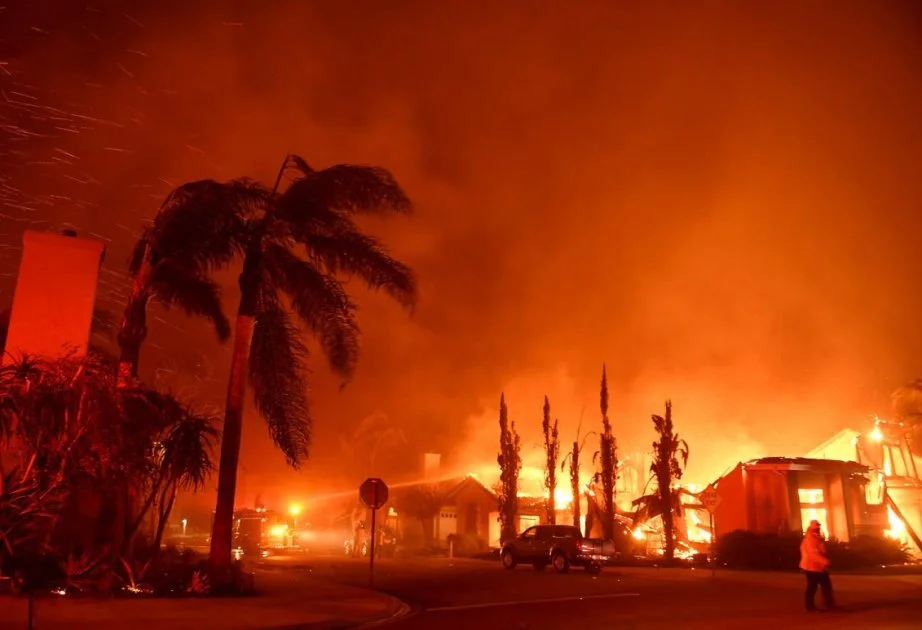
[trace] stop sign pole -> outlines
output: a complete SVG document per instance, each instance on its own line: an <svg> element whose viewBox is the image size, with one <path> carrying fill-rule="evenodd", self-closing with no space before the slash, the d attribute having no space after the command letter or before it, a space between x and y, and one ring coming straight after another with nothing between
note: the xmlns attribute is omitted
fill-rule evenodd
<svg viewBox="0 0 922 630"><path fill-rule="evenodd" d="M359 493L360 499L365 506L371 510L371 534L369 574L369 588L374 591L374 563L376 540L376 511L388 502L389 490L385 482L379 478L368 478L363 482L359 488Z"/></svg>
<svg viewBox="0 0 922 630"><path fill-rule="evenodd" d="M715 577L714 554L714 543L716 536L714 529L714 522L713 518L715 510L721 501L721 498L717 490L713 485L710 485L697 495L700 502L707 510L709 514L709 523L711 535L710 545L710 561L712 578Z"/></svg>

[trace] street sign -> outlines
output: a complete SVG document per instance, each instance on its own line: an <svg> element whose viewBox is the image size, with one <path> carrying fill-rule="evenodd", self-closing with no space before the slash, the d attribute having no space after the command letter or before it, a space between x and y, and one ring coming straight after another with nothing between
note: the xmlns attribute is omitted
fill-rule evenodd
<svg viewBox="0 0 922 630"><path fill-rule="evenodd" d="M707 509L710 514L713 514L719 504L721 499L717 491L713 486L710 486L697 495L701 504Z"/></svg>
<svg viewBox="0 0 922 630"><path fill-rule="evenodd" d="M385 482L379 478L369 478L361 484L359 491L359 495L362 502L368 509L377 510L387 503L389 495L389 489Z"/></svg>
<svg viewBox="0 0 922 630"><path fill-rule="evenodd" d="M365 506L371 510L370 554L369 567L369 588L374 591L374 564L376 540L377 536L376 531L376 512L387 503L389 492L388 487L382 479L378 478L368 478L361 485L359 489L359 495L362 502Z"/></svg>

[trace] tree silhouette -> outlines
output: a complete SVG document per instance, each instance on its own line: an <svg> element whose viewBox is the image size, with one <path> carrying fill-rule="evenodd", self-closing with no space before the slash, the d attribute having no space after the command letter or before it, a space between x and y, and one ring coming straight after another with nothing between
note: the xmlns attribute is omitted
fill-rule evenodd
<svg viewBox="0 0 922 630"><path fill-rule="evenodd" d="M517 533L516 519L518 510L518 479L522 464L521 455L520 438L516 431L514 422L510 422L508 418L508 411L503 394L501 394L499 419L500 433L500 451L497 459L500 470L500 479L498 497L498 506L501 528L501 544L514 539Z"/></svg>
<svg viewBox="0 0 922 630"><path fill-rule="evenodd" d="M357 276L371 289L384 291L410 310L416 298L416 283L410 268L388 255L378 241L362 233L352 217L359 212L408 213L411 202L388 171L373 167L338 165L317 172L298 156L287 156L272 188L244 178L223 182L204 180L184 184L170 193L154 222L155 229L186 244L176 250L195 252L202 267L218 268L242 257L242 268L238 280L240 289L220 457L217 500L210 557L215 573L212 584L229 579L236 477L241 441L243 409L249 383L256 407L268 426L272 439L295 468L308 456L312 422L306 393L305 366L308 352L292 314L316 337L333 370L348 379L353 371L359 354L359 331L355 305L341 282L340 275ZM291 182L282 190L284 175L290 174Z"/></svg>
<svg viewBox="0 0 922 630"><path fill-rule="evenodd" d="M665 416L653 415L652 419L658 438L653 444L654 457L650 470L653 479L656 483L656 488L653 494L643 498L638 502L645 504L649 517L658 514L662 517L665 541L664 546L664 557L667 562L673 562L675 547L674 518L681 513L680 493L672 488L673 482L680 480L688 460L689 453L688 444L674 431L671 400L665 402Z"/></svg>
<svg viewBox="0 0 922 630"><path fill-rule="evenodd" d="M571 450L566 455L561 463L561 471L569 464L569 476L573 501L571 507L573 526L582 529L581 516L581 508L580 501L583 494L581 485L580 472L580 456L585 446L586 439L587 439L596 432L589 432L580 440L582 417L578 425L576 438L572 444ZM584 535L589 536L590 522L587 515L587 525L585 528Z"/></svg>
<svg viewBox="0 0 922 630"><path fill-rule="evenodd" d="M555 494L557 486L557 466L560 454L560 444L557 418L551 425L550 414L550 405L547 395L544 399L542 427L544 438L544 445L546 462L545 471L545 487L547 491L546 505L547 519L550 524L556 524L556 499ZM578 501L578 496L574 495L574 501Z"/></svg>
<svg viewBox="0 0 922 630"><path fill-rule="evenodd" d="M616 440L612 432L612 427L608 417L608 410L609 398L606 369L603 364L600 392L600 406L603 430L599 436L600 445L599 450L594 454L593 461L598 460L600 467L597 477L602 493L602 524L604 537L609 540L613 540L615 533L615 516L616 512L615 493L618 463L616 452Z"/></svg>

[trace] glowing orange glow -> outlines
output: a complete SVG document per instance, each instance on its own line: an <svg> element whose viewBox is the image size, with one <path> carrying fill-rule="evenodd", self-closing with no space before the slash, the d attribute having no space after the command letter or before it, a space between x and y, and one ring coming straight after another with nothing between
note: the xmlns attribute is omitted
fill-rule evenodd
<svg viewBox="0 0 922 630"><path fill-rule="evenodd" d="M302 510L302 506L298 504L291 504L289 507L289 512L291 516L296 517L300 514Z"/></svg>
<svg viewBox="0 0 922 630"><path fill-rule="evenodd" d="M875 426L873 430L869 433L869 437L873 440L880 443L883 439L883 433L879 427Z"/></svg>
<svg viewBox="0 0 922 630"><path fill-rule="evenodd" d="M884 532L887 537L903 542L908 542L907 530L905 524L897 515L890 506L887 507L889 528Z"/></svg>

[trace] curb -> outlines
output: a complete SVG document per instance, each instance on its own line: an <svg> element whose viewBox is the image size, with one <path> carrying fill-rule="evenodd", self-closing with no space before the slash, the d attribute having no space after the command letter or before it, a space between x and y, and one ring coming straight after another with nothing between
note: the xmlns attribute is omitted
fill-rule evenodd
<svg viewBox="0 0 922 630"><path fill-rule="evenodd" d="M391 595L386 595L391 601L394 606L395 611L385 618L363 624L356 626L356 630L361 630L382 627L402 620L416 612L410 606L401 600Z"/></svg>

